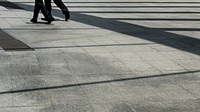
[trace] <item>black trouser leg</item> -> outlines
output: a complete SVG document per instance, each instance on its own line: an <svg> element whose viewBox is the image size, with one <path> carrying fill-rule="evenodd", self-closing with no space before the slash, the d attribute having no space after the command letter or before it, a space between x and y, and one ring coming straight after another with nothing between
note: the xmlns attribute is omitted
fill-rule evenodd
<svg viewBox="0 0 200 112"><path fill-rule="evenodd" d="M62 11L62 12L65 16L65 21L66 21L70 18L70 14L67 7L65 5L62 1L63 0L54 0L54 2Z"/></svg>
<svg viewBox="0 0 200 112"><path fill-rule="evenodd" d="M51 18L51 15L44 5L42 0L38 0L40 1L38 5L39 5L41 11L45 18Z"/></svg>
<svg viewBox="0 0 200 112"><path fill-rule="evenodd" d="M39 14L40 8L39 4L39 0L35 0L35 4L34 8L33 19L37 20Z"/></svg>
<svg viewBox="0 0 200 112"><path fill-rule="evenodd" d="M65 5L61 0L54 0L54 2L62 11L64 15L68 15L69 13L68 9Z"/></svg>
<svg viewBox="0 0 200 112"><path fill-rule="evenodd" d="M51 1L51 0L45 0L45 6L46 8L49 12L50 14L52 10Z"/></svg>

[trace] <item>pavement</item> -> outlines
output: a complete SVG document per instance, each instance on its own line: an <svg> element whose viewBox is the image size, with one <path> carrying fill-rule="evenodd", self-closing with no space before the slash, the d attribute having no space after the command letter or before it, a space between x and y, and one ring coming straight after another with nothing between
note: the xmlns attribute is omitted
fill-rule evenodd
<svg viewBox="0 0 200 112"><path fill-rule="evenodd" d="M44 24L40 19L42 16L40 13L39 24L33 24L29 22L32 16L34 0L0 0L0 102L0 112L200 112L200 26L200 2L197 0L173 0L168 1L164 0L92 0L63 0L68 7L71 13L71 19L68 21L64 21L64 17L60 10L53 4L53 16L57 19L49 25Z"/></svg>

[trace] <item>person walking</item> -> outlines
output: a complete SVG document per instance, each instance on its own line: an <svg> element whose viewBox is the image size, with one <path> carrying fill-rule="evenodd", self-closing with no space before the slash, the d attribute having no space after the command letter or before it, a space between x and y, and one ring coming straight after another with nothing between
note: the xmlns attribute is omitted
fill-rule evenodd
<svg viewBox="0 0 200 112"><path fill-rule="evenodd" d="M65 16L65 21L67 21L70 17L70 13L68 9L62 1L63 0L53 0L54 2L57 6L58 7L60 8L62 12ZM45 0L45 6L50 13L51 13L52 9L51 2L51 0ZM45 20L45 18L42 19ZM55 19L54 18L54 20L55 20Z"/></svg>
<svg viewBox="0 0 200 112"><path fill-rule="evenodd" d="M33 17L30 21L34 23L37 23L37 19L40 11L40 9L42 13L47 21L47 24L49 24L53 21L53 17L52 16L50 12L49 14L49 12L46 8L43 3L43 0L35 0L34 12Z"/></svg>

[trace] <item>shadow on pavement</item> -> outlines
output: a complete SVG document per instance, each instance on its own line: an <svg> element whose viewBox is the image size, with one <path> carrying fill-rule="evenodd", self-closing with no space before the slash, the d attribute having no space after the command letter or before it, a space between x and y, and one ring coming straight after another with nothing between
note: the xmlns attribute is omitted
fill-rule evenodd
<svg viewBox="0 0 200 112"><path fill-rule="evenodd" d="M15 4L7 1L6 0L4 1L0 1L0 6L3 6L9 9L24 9Z"/></svg>

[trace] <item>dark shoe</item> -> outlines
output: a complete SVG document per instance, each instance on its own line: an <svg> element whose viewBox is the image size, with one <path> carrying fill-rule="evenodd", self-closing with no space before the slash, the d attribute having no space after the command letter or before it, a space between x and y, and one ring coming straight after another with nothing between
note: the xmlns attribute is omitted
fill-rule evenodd
<svg viewBox="0 0 200 112"><path fill-rule="evenodd" d="M48 22L45 24L51 24L51 22L55 19L52 17L48 18L46 18L44 19Z"/></svg>
<svg viewBox="0 0 200 112"><path fill-rule="evenodd" d="M44 24L51 24L52 20L46 20L48 21Z"/></svg>
<svg viewBox="0 0 200 112"><path fill-rule="evenodd" d="M48 21L44 24L51 24L52 21Z"/></svg>
<svg viewBox="0 0 200 112"><path fill-rule="evenodd" d="M68 21L70 17L70 14L68 10L67 13L65 15L65 21Z"/></svg>
<svg viewBox="0 0 200 112"><path fill-rule="evenodd" d="M41 20L45 21L49 21L45 18L41 18ZM52 21L55 21L55 18L52 17Z"/></svg>
<svg viewBox="0 0 200 112"><path fill-rule="evenodd" d="M32 18L30 21L33 23L37 23L37 19Z"/></svg>

